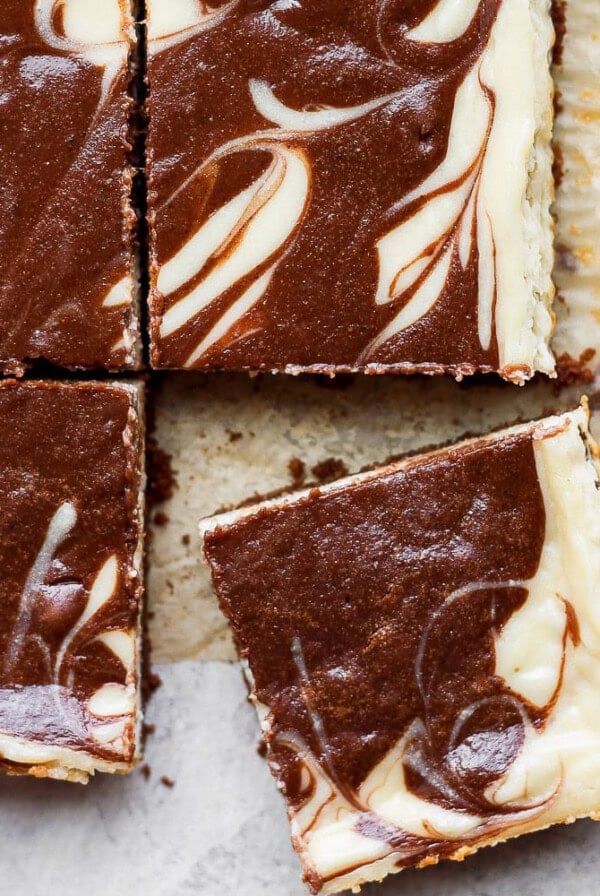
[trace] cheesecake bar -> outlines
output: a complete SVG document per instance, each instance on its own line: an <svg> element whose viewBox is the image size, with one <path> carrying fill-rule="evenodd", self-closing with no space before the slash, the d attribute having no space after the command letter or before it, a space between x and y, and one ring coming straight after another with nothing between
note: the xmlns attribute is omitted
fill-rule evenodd
<svg viewBox="0 0 600 896"><path fill-rule="evenodd" d="M5 0L0 5L1 88L0 167L3 176L0 194L0 372L19 374L37 360L72 369L117 369L138 367L139 353L136 264L132 247L135 216L131 207L132 173L128 159L130 114L128 55L133 42L128 0Z"/></svg>
<svg viewBox="0 0 600 896"><path fill-rule="evenodd" d="M552 327L551 127L553 98L548 59L554 35L549 0L416 0L359 0L349 6L342 0L295 3L237 0L211 5L148 0L148 35L152 362L154 367L301 372L450 373L458 378L478 371L493 372L520 384L538 370L551 375L555 365L547 344Z"/></svg>
<svg viewBox="0 0 600 896"><path fill-rule="evenodd" d="M200 525L215 588L245 663L267 746L270 767L286 799L293 840L312 891L330 893L357 886L408 866L426 866L444 858L459 859L483 846L600 811L600 599L600 506L598 449L590 437L586 406L406 460L331 484L216 517Z"/></svg>
<svg viewBox="0 0 600 896"><path fill-rule="evenodd" d="M140 616L142 600L143 484L143 417L140 387L131 384L4 381L0 383L0 423L3 435L0 444L0 518L0 768L6 772L85 782L95 771L128 772L139 757L141 717L140 700Z"/></svg>

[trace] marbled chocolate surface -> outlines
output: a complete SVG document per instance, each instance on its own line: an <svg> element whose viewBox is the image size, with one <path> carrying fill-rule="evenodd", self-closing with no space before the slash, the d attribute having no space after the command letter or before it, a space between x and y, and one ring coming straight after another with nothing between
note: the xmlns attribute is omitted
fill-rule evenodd
<svg viewBox="0 0 600 896"><path fill-rule="evenodd" d="M133 213L129 207L131 177L127 163L129 103L128 96L128 5L122 0L95 4L54 0L3 0L0 9L0 167L2 178L0 193L0 368L15 373L32 361L43 360L63 367L116 369L135 366L138 349L131 268L130 230Z"/></svg>

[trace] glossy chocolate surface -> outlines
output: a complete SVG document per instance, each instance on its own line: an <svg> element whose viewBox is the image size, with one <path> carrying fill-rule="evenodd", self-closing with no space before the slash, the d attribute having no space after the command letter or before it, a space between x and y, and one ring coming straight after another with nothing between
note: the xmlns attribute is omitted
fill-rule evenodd
<svg viewBox="0 0 600 896"><path fill-rule="evenodd" d="M329 371L376 365L410 371L416 365L435 373L447 367L465 372L498 368L496 333L484 349L478 335L478 247L463 268L452 230L440 239L444 249L451 247L450 265L442 293L429 312L404 330L377 346L377 340L419 288L430 267L393 301L375 303L378 279L377 242L398 223L420 211L422 199L403 205L403 199L428 178L445 159L456 92L487 46L501 0L482 0L463 35L444 44L418 43L406 35L436 7L430 0L361 0L350 4L340 0L304 0L292 3L244 0L215 4L204 25L182 31L175 39L150 41L152 187L156 217L155 252L159 268L174 257L212 214L262 177L267 181L249 216L277 190L277 170L270 180L268 173L289 150L305 160L309 170L308 199L294 228L250 275L242 276L177 330L167 334L161 331L161 317L196 286L207 283L217 263L235 250L249 221L198 270L170 293L155 282L153 305L154 365L167 367L278 368L293 365ZM338 126L298 130L275 129L259 112L248 85L253 81L266 83L286 109L315 114L326 108L355 108L385 96L392 98ZM246 292L261 274L271 279L261 298L252 304Z"/></svg>
<svg viewBox="0 0 600 896"><path fill-rule="evenodd" d="M131 264L129 190L127 127L129 113L126 34L119 44L94 44L95 35L103 39L94 18L89 21L89 34L78 41L64 30L65 7L74 5L46 0L4 0L0 6L0 168L3 183L0 192L0 368L12 373L38 358L64 367L114 369L133 366L132 351L122 346L123 332L133 327L131 303L102 305L111 290L122 281L127 292Z"/></svg>
<svg viewBox="0 0 600 896"><path fill-rule="evenodd" d="M530 433L410 462L406 468L329 491L314 490L291 505L270 508L207 533L204 546L222 608L231 621L241 655L248 658L258 700L269 708L268 742L271 765L296 811L313 798L317 780L306 776L303 758L310 754L348 806L359 811L359 829L368 836L408 851L412 865L431 853L442 855L458 850L461 840L423 839L381 823L359 799L359 787L404 736L411 741L402 760L407 789L427 803L476 815L493 826L507 809L490 802L488 788L508 770L521 750L525 722L539 728L552 706L539 707L516 695L495 672L495 638L528 597L526 582L536 574L544 542L545 512Z"/></svg>
<svg viewBox="0 0 600 896"><path fill-rule="evenodd" d="M96 718L91 710L93 697L107 685L121 688L134 682L135 669L125 667L125 656L105 634L118 632L121 644L126 636L132 645L137 637L141 586L134 561L140 533L138 501L143 445L134 392L124 387L90 383L74 385L4 382L0 386L0 418L3 434L0 453L0 733L30 741L81 750L106 759L132 759L133 741L116 749L93 738L94 725L119 720L109 717Z"/></svg>

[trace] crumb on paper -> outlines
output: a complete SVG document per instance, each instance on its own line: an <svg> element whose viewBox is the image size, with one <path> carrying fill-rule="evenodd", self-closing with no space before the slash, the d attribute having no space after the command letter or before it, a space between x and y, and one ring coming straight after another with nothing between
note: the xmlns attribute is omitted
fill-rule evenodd
<svg viewBox="0 0 600 896"><path fill-rule="evenodd" d="M304 483L306 472L306 465L302 460L294 456L288 463L288 468L294 487L299 487Z"/></svg>
<svg viewBox="0 0 600 896"><path fill-rule="evenodd" d="M557 188L562 182L564 171L564 158L562 149L558 143L554 143L553 148L554 155L552 168L554 183Z"/></svg>
<svg viewBox="0 0 600 896"><path fill-rule="evenodd" d="M150 672L145 676L144 683L143 681L146 701L162 684L162 681L159 675L154 672Z"/></svg>
<svg viewBox="0 0 600 896"><path fill-rule="evenodd" d="M555 41L553 49L553 65L559 65L562 63L562 59L565 35L567 30L567 4L566 0L552 0L551 12L555 31Z"/></svg>
<svg viewBox="0 0 600 896"><path fill-rule="evenodd" d="M161 782L165 787L172 788L175 786L175 781L170 777L166 775L162 775L160 779Z"/></svg>
<svg viewBox="0 0 600 896"><path fill-rule="evenodd" d="M171 464L171 455L160 448L155 439L150 437L147 444L147 474L148 478L147 493L148 505L152 507L165 502L171 498L177 485L176 476Z"/></svg>
<svg viewBox="0 0 600 896"><path fill-rule="evenodd" d="M312 467L311 472L318 482L320 484L331 482L348 474L348 469L345 463L339 458L330 457L318 463Z"/></svg>
<svg viewBox="0 0 600 896"><path fill-rule="evenodd" d="M558 357L556 362L557 376L557 385L558 389L579 383L591 383L594 379L594 374L589 365L596 354L596 350L592 348L588 348L582 352L578 358L574 358L567 353L563 353Z"/></svg>

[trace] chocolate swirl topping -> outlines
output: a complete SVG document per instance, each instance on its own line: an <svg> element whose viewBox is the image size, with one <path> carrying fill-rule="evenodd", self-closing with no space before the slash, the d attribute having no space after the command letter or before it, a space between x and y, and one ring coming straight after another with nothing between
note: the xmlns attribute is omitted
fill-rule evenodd
<svg viewBox="0 0 600 896"><path fill-rule="evenodd" d="M495 644L506 624L528 599L527 583L538 571L545 535L545 511L530 434L442 455L328 494L316 489L290 506L266 508L232 526L208 531L204 545L223 609L231 621L242 656L249 658L257 700L269 710L268 746L271 765L299 819L295 836L305 836L333 798L357 814L356 831L388 845L400 864L414 864L431 853L446 855L471 841L539 811L553 796L561 781L531 799L502 799L496 794L504 776L517 761L526 740L542 729L560 692L562 675L545 705L535 706L497 675ZM446 837L432 827L426 837L388 824L372 808L363 786L383 766L386 775L401 774L407 794L472 822L461 837ZM577 643L578 635L572 607L565 603L564 655L568 638Z"/></svg>
<svg viewBox="0 0 600 896"><path fill-rule="evenodd" d="M436 42L420 32L442 0L360 0L356 3L305 1L289 4L250 0L216 4L200 16L195 32L184 31L168 44L150 40L152 188L155 199L154 363L160 366L341 369L383 365L397 369L495 370L500 363L494 323L494 236L480 199L481 170L495 110L494 92L485 85L479 67L501 8L501 0L472 2L459 34L449 33ZM429 238L411 252L408 229L425 210L434 223ZM468 143L470 155L461 167L452 145L456 140ZM480 253L485 253L486 275L480 273ZM186 128L180 128L180 110L185 110Z"/></svg>
<svg viewBox="0 0 600 896"><path fill-rule="evenodd" d="M134 366L136 353L129 228L133 214L129 207L130 175L127 164L127 125L129 113L127 57L129 48L124 27L128 20L127 3L115 1L103 4L102 15L89 21L82 34L80 16L73 20L73 0L3 0L0 11L1 118L0 165L2 184L0 199L0 367L17 372L35 358L74 368L108 367L113 369Z"/></svg>
<svg viewBox="0 0 600 896"><path fill-rule="evenodd" d="M131 393L127 389L98 384L62 386L5 382L0 390L0 415L5 424L0 456L2 467L0 533L2 578L0 582L0 733L32 741L86 751L105 759L131 760L133 748L132 708L129 690L135 691L135 658L140 585L132 568L138 541L137 496L139 487L138 444ZM101 736L113 724L115 737Z"/></svg>

